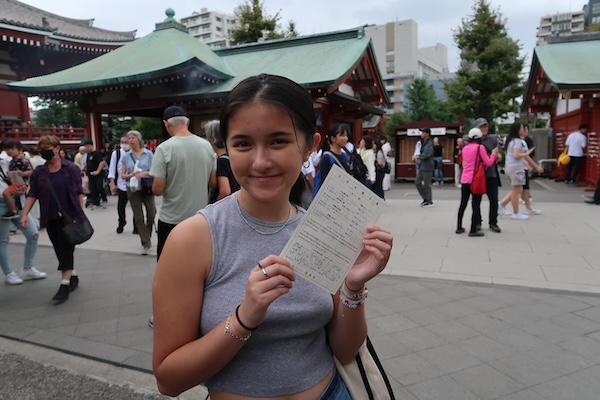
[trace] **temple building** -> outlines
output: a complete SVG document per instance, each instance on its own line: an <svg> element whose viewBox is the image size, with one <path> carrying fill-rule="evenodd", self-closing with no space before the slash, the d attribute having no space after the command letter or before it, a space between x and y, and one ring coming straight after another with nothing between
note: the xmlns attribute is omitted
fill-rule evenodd
<svg viewBox="0 0 600 400"><path fill-rule="evenodd" d="M0 125L19 125L30 120L27 98L8 86L8 82L21 80L36 76L52 73L88 61L134 40L136 31L118 32L93 27L93 19L80 20L68 18L53 14L14 0L0 0Z"/></svg>
<svg viewBox="0 0 600 400"><path fill-rule="evenodd" d="M356 143L362 136L362 122L366 115L383 115L389 101L378 70L371 41L365 34L363 27L334 32L248 44L214 50L187 33L186 27L174 20L174 10L168 9L165 21L157 24L154 32L92 60L58 72L9 84L10 88L29 95L65 101L77 102L86 116L90 137L98 144L102 139L100 118L102 114L117 114L160 118L165 107L175 104L182 106L191 118L193 131L200 133L205 120L217 118L225 97L237 84L247 77L263 73L285 76L305 87L312 96L319 128L323 133L334 122L345 122L350 125Z"/></svg>

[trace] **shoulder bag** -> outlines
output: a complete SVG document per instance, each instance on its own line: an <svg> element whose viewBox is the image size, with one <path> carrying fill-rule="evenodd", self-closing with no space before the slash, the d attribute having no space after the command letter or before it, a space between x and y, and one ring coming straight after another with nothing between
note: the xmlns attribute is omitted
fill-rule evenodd
<svg viewBox="0 0 600 400"><path fill-rule="evenodd" d="M483 163L480 158L480 144L477 149L476 165L473 177L473 180L470 186L471 193L478 195L482 195L486 193L486 181L485 168Z"/></svg>
<svg viewBox="0 0 600 400"><path fill-rule="evenodd" d="M562 166L568 165L570 162L570 157L568 154L568 146L566 146L561 154L558 156L557 161L557 165L559 166L563 165Z"/></svg>
<svg viewBox="0 0 600 400"><path fill-rule="evenodd" d="M66 213L61 205L57 195L54 189L48 172L46 170L45 176L48 183L48 187L56 201L64 222L64 226L62 231L68 243L75 245L83 243L90 239L94 232L94 230L89 220L81 221L73 218Z"/></svg>
<svg viewBox="0 0 600 400"><path fill-rule="evenodd" d="M140 183L137 184L137 189L142 193L148 195L153 195L152 189L154 178L154 177L149 175L141 178L139 178ZM136 160L134 156L133 153L130 153L131 158L135 166Z"/></svg>
<svg viewBox="0 0 600 400"><path fill-rule="evenodd" d="M353 400L396 400L388 378L368 336L365 341L361 346L355 359L348 364L344 365L334 356L335 367L346 385Z"/></svg>

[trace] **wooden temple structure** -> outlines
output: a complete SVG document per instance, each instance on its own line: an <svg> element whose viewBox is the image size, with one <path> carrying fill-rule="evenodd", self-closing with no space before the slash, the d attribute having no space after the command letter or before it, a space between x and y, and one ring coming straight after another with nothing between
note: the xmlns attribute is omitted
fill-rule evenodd
<svg viewBox="0 0 600 400"><path fill-rule="evenodd" d="M68 18L53 14L14 0L0 0L0 128L27 125L30 119L27 97L6 83L23 80L31 77L53 73L88 61L134 40L136 31L118 32L93 27L93 19L80 20ZM27 132L26 127L22 127L21 131Z"/></svg>
<svg viewBox="0 0 600 400"><path fill-rule="evenodd" d="M582 181L582 185L595 186L600 176L600 33L586 33L551 38L549 44L535 48L522 109L526 113L549 113L552 132L552 158L556 159L564 149L567 136L572 132L577 130L580 124L587 124L589 127L587 136L588 144L577 181ZM560 179L564 177L564 167L554 167L553 176Z"/></svg>
<svg viewBox="0 0 600 400"><path fill-rule="evenodd" d="M167 18L151 33L110 52L86 62L55 73L8 84L11 89L29 95L77 103L86 116L91 139L99 146L102 140L100 116L104 114L118 114L132 116L161 117L165 107L175 104L184 107L190 117L193 131L201 133L204 121L218 117L221 105L229 92L246 77L266 73L285 76L305 87L312 96L319 129L323 133L335 122L346 122L351 126L354 141L358 142L362 136L363 118L368 115L383 115L385 107L389 101L377 66L371 41L364 33L364 27L326 33L254 43L214 50L189 35L185 27L174 19L174 10L166 9Z"/></svg>

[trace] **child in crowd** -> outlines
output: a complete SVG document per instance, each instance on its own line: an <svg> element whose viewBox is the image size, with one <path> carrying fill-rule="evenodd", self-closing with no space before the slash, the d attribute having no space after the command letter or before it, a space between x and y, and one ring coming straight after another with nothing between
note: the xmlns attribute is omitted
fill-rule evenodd
<svg viewBox="0 0 600 400"><path fill-rule="evenodd" d="M2 219L11 219L19 217L17 206L17 202L15 199L19 193L22 193L28 189L27 181L33 170L31 164L23 155L23 148L21 143L16 140L8 140L3 142L3 148L6 152L8 156L12 158L9 164L9 176L11 171L16 171L18 176L22 178L23 183L11 183L3 192L3 197L9 209L6 213L2 215ZM10 180L3 170L2 172L3 178Z"/></svg>

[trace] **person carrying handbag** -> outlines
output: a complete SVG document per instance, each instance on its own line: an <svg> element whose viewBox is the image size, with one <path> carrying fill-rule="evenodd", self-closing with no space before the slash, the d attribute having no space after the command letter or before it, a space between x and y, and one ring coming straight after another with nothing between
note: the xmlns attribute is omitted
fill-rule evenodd
<svg viewBox="0 0 600 400"><path fill-rule="evenodd" d="M75 219L82 222L89 222L83 210L84 198L83 194L80 169L73 163L59 156L60 146L60 140L54 135L42 136L38 142L41 155L47 162L43 165L35 169L30 178L30 187L20 219L21 226L26 229L30 222L28 215L34 204L38 199L40 204L40 227L46 229L59 262L58 268L61 272L61 283L57 292L52 300L59 303L63 302L69 298L70 293L76 289L79 283L79 279L74 267L74 256L75 244L69 242L63 231L66 223L61 210ZM51 186L57 194L58 202L52 193Z"/></svg>
<svg viewBox="0 0 600 400"><path fill-rule="evenodd" d="M463 171L461 177L461 202L459 207L456 233L461 234L466 232L462 225L463 216L470 197L472 194L472 211L473 211L469 236L474 237L484 236L484 233L477 228L481 219L481 213L480 209L482 194L476 194L472 193L471 188L474 178L475 171L480 163L489 168L497 159L499 152L497 148L493 149L491 156L488 156L486 150L481 144L482 133L479 128L474 128L469 131L469 144L463 148L462 153Z"/></svg>

